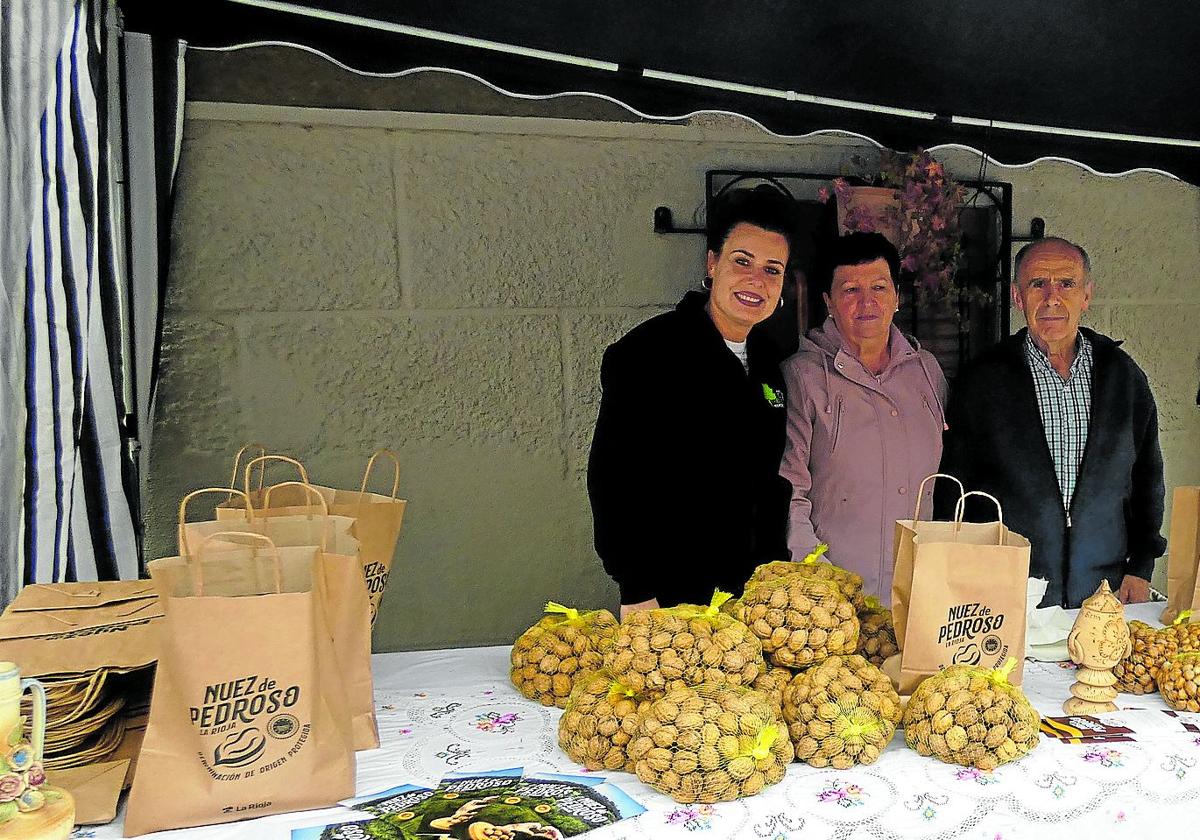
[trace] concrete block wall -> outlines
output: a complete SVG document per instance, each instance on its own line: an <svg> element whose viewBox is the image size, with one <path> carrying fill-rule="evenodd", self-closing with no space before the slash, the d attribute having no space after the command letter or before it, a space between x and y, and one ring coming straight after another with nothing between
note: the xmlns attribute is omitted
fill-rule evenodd
<svg viewBox="0 0 1200 840"><path fill-rule="evenodd" d="M788 142L722 119L677 126L536 118L460 116L192 103L188 110L179 178L146 522L149 556L171 552L176 500L189 488L227 482L231 456L251 439L301 458L319 483L356 487L366 458L377 446L396 448L405 464L400 488L411 504L374 638L377 650L506 643L537 617L544 600L616 608L616 593L593 553L585 481L587 451L598 402L598 367L603 348L635 324L669 307L702 276L703 238L653 234L652 208L668 204L684 223L701 202L704 170L722 167L835 171L864 146L836 137ZM1050 232L1077 237L1092 250L1099 287L1090 322L1122 339L1146 367L1159 399L1170 482L1200 484L1200 417L1193 403L1199 370L1194 325L1200 315L1200 191L1156 175L1104 180L1068 164L1048 163L988 174L1016 183L1016 230L1042 215ZM943 156L954 171L975 175L978 159L952 152Z"/></svg>

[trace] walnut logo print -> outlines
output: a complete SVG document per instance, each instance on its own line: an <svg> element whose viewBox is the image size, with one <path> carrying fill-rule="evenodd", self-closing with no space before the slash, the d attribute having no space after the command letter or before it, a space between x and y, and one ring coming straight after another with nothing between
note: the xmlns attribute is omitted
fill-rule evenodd
<svg viewBox="0 0 1200 840"><path fill-rule="evenodd" d="M222 743L218 745L214 751L214 766L241 767L251 763L265 752L266 738L257 727L251 727L240 731L231 732Z"/></svg>
<svg viewBox="0 0 1200 840"><path fill-rule="evenodd" d="M1005 617L1004 613L993 613L989 607L981 603L965 603L951 607L948 611L946 621L939 629L937 643L952 651L951 664L977 666L982 664L988 667L1002 663L1007 656L1008 647L997 634L1004 625Z"/></svg>
<svg viewBox="0 0 1200 840"><path fill-rule="evenodd" d="M199 752L199 757L210 776L217 781L235 781L265 774L283 765L301 750L308 741L311 725L302 722L294 711L302 695L299 685L282 685L270 676L248 675L244 677L206 686L201 704L190 707L190 718L205 746Z"/></svg>

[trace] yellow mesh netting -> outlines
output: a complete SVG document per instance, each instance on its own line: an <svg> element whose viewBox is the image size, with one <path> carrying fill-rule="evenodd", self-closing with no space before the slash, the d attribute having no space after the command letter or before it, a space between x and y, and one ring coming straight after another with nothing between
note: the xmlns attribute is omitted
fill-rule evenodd
<svg viewBox="0 0 1200 840"><path fill-rule="evenodd" d="M716 685L676 688L654 702L640 717L638 734L628 748L639 780L683 803L714 803L754 795L781 780L794 755L789 737L773 703L763 693L744 688Z"/></svg>
<svg viewBox="0 0 1200 840"><path fill-rule="evenodd" d="M611 648L603 662L622 683L639 692L659 692L679 687L704 683L735 685L747 685L753 682L764 666L760 641L743 623L719 610L730 595L717 592L709 606L687 605L631 613L621 624Z"/></svg>
<svg viewBox="0 0 1200 840"><path fill-rule="evenodd" d="M1007 681L1007 675L1017 663L1011 658L1003 667L994 671L961 665L952 666L924 680L912 694L903 716L906 744L922 755L936 757L946 762L988 770L1023 756L1036 747L1040 738L1038 714L1017 687Z"/></svg>
<svg viewBox="0 0 1200 840"><path fill-rule="evenodd" d="M782 707L784 691L795 675L795 672L787 668L766 663L764 669L751 685L754 690L760 691L767 695L777 707Z"/></svg>
<svg viewBox="0 0 1200 840"><path fill-rule="evenodd" d="M856 765L874 763L893 736L901 717L900 700L890 680L875 666L859 655L832 657L794 677L784 692L783 712L798 759L818 768L831 767L844 770Z"/></svg>
<svg viewBox="0 0 1200 840"><path fill-rule="evenodd" d="M1170 655L1160 667L1157 678L1159 690L1167 704L1176 711L1200 712L1200 653L1194 650Z"/></svg>
<svg viewBox="0 0 1200 840"><path fill-rule="evenodd" d="M758 583L795 574L799 574L834 583L844 597L853 604L857 613L866 608L862 577L858 574L820 559L828 549L827 544L820 544L803 559L796 561L776 561L758 566L747 584Z"/></svg>
<svg viewBox="0 0 1200 840"><path fill-rule="evenodd" d="M779 577L747 585L737 615L761 641L764 654L773 664L786 667L803 668L818 663L831 655L852 654L858 645L859 624L853 605L840 592L835 583L800 574Z"/></svg>
<svg viewBox="0 0 1200 840"><path fill-rule="evenodd" d="M518 638L512 647L510 678L524 696L548 706L564 707L578 673L598 669L620 626L615 617L607 610L579 611L550 601L546 606L547 615Z"/></svg>
<svg viewBox="0 0 1200 840"><path fill-rule="evenodd" d="M634 770L633 762L629 760L627 749L638 728L639 716L650 706L650 697L640 695L620 682L611 671L601 669L580 676L566 704L558 729L559 744L572 760L594 771Z"/></svg>
<svg viewBox="0 0 1200 840"><path fill-rule="evenodd" d="M882 606L878 599L869 595L865 600L865 608L858 613L860 628L859 643L856 652L876 666L882 665L885 660L899 652L891 610Z"/></svg>

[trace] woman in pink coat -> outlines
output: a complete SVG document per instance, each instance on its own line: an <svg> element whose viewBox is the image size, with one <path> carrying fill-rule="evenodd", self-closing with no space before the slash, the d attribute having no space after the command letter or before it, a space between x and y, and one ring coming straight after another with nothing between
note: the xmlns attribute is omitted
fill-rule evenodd
<svg viewBox="0 0 1200 840"><path fill-rule="evenodd" d="M863 576L865 591L890 604L895 520L911 518L921 480L937 470L942 450L946 380L935 358L891 323L898 306L899 257L895 248L881 233L853 233L833 241L815 280L823 283L830 317L801 340L799 351L782 364L788 399L787 437L780 472L792 485L787 544L794 560L806 556L820 541L829 544L828 560ZM927 512L933 504L927 494L922 506Z"/></svg>

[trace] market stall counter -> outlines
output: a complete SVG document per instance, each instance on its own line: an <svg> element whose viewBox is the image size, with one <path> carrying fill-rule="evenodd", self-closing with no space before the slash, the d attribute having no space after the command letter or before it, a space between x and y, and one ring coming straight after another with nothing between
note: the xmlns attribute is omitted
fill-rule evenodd
<svg viewBox="0 0 1200 840"><path fill-rule="evenodd" d="M632 773L603 773L648 809L638 817L587 834L599 840L646 838L765 838L773 840L861 837L890 838L1057 838L1145 838L1200 820L1200 716L1173 715L1158 694L1121 694L1117 701L1122 710L1104 719L1133 731L1110 740L1070 743L1046 736L1032 754L988 772L921 757L896 736L876 763L847 770L817 769L801 763L789 764L784 781L750 798L713 805L681 805L643 784ZM509 681L509 646L375 655L373 663L381 748L358 753L357 791L360 796L407 783L435 786L447 773L511 767L572 774L582 773L558 746L559 709L524 699ZM292 829L349 818L352 812L335 808L214 826L146 835L155 838L290 840ZM1042 716L1059 716L1075 675L1074 665L1026 661L1023 691ZM122 816L111 825L77 830L75 838L123 837ZM1127 617L1157 624L1161 603L1127 607Z"/></svg>

